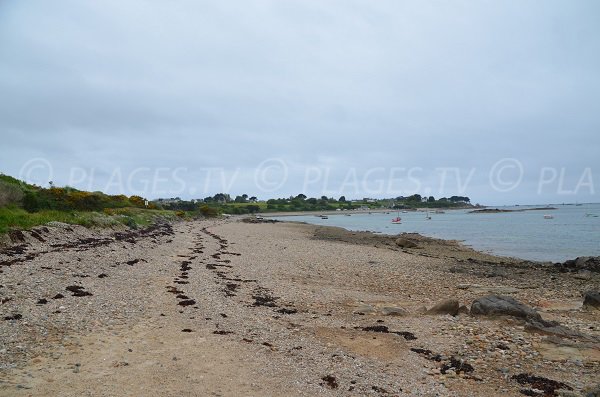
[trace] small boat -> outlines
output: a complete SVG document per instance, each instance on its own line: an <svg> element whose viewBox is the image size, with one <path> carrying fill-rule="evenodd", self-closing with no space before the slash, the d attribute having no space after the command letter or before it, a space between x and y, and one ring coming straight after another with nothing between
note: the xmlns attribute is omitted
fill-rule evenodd
<svg viewBox="0 0 600 397"><path fill-rule="evenodd" d="M428 211L427 211L425 220L426 219L427 220L431 220L432 219L431 216L430 216Z"/></svg>
<svg viewBox="0 0 600 397"><path fill-rule="evenodd" d="M442 214L446 212L442 210L441 210L435 210L436 215L437 214Z"/></svg>
<svg viewBox="0 0 600 397"><path fill-rule="evenodd" d="M403 210L402 213L408 213L408 211L407 210Z"/></svg>
<svg viewBox="0 0 600 397"><path fill-rule="evenodd" d="M544 219L552 219L554 218L553 215L546 214L545 216L544 214Z"/></svg>
<svg viewBox="0 0 600 397"><path fill-rule="evenodd" d="M323 219L328 219L328 216L326 215L320 215L320 218Z"/></svg>
<svg viewBox="0 0 600 397"><path fill-rule="evenodd" d="M586 217L598 217L598 215L591 213L586 213Z"/></svg>
<svg viewBox="0 0 600 397"><path fill-rule="evenodd" d="M398 211L397 216L398 217L393 218L391 222L391 223L396 224L400 224L401 222L400 211Z"/></svg>

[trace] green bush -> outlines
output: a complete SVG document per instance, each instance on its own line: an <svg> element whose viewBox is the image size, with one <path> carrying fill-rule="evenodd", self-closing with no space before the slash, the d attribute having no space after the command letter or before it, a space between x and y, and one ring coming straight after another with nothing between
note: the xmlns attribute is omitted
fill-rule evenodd
<svg viewBox="0 0 600 397"><path fill-rule="evenodd" d="M201 206L199 210L202 215L206 217L214 217L218 215L218 211L216 208L207 206L208 205Z"/></svg>
<svg viewBox="0 0 600 397"><path fill-rule="evenodd" d="M40 205L39 201L38 196L35 192L29 191L24 194L23 201L23 207L26 211L31 213L36 212L40 210Z"/></svg>
<svg viewBox="0 0 600 397"><path fill-rule="evenodd" d="M3 180L0 180L0 207L10 205L21 205L23 198L23 192L19 185L12 183L7 182Z"/></svg>

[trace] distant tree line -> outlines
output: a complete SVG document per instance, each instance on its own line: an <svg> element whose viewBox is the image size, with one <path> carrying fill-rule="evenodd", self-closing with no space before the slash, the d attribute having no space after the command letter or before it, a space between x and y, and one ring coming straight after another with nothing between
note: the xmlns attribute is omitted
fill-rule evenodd
<svg viewBox="0 0 600 397"><path fill-rule="evenodd" d="M228 193L220 193L198 200L183 200L179 197L155 200L146 205L146 200L141 196L109 195L99 192L88 192L69 187L56 187L52 182L46 188L25 183L6 175L0 174L0 207L15 206L33 212L42 210L79 211L99 211L119 208L134 207L192 212L210 216L220 213L237 214L250 214L260 212L291 211L312 211L351 210L359 208L404 208L427 207L456 207L470 204L470 198L465 196L444 197L437 199L432 196L423 196L419 194L379 200L367 198L360 200L347 200L345 196L341 196L337 199L323 195L319 197L309 197L303 193L285 198L273 198L259 202L257 197L246 194L237 195L233 199Z"/></svg>
<svg viewBox="0 0 600 397"><path fill-rule="evenodd" d="M168 204L160 204L163 208L190 211L205 206L218 209L221 213L236 214L249 214L260 212L315 211L348 210L353 210L359 208L398 208L435 207L446 208L469 205L470 201L469 197L461 196L444 197L437 199L433 196L423 196L419 194L414 194L410 196L401 196L391 199L377 199L364 198L360 200L348 201L345 196L341 196L337 199L325 196L315 197L309 197L302 193L295 196L280 198L272 198L258 203L257 197L246 194L238 195L233 198L227 193L218 193L200 200L194 201L185 201L177 200Z"/></svg>

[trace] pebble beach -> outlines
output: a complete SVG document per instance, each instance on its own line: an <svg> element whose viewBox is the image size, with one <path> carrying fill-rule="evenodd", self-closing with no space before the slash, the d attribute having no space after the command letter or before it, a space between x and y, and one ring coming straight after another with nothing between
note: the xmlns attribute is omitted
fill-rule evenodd
<svg viewBox="0 0 600 397"><path fill-rule="evenodd" d="M568 272L554 266L482 254L453 241L436 240L416 235L384 236L323 226L235 218L159 224L143 229L91 229L59 223L11 234L11 242L0 251L0 396L278 396L351 395L362 396L537 396L596 396L600 385L600 310L584 302L586 292L600 289L600 273L593 271ZM491 313L485 297L505 297L522 312Z"/></svg>

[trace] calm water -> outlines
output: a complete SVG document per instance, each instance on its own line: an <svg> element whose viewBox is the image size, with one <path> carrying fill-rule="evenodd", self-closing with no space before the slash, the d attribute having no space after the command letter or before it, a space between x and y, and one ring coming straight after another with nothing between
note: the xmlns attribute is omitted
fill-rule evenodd
<svg viewBox="0 0 600 397"><path fill-rule="evenodd" d="M500 255L533 260L558 262L581 256L600 256L600 204L584 204L579 206L571 205L553 205L557 210L483 214L471 214L466 210L449 210L442 214L430 213L432 220L426 220L425 212L415 212L401 213L402 224L391 224L391 219L396 216L396 212L385 213L358 214L350 212L352 216L338 215L330 215L326 221L315 216L289 216L276 218L281 220L300 221L314 224L336 226L351 230L365 230L387 234L395 234L403 232L417 232L423 235L437 238L461 240L466 244L478 250ZM545 214L552 215L554 219L544 219ZM585 214L593 214L599 217L590 217ZM516 207L500 207L512 210ZM529 208L521 205L520 209Z"/></svg>

